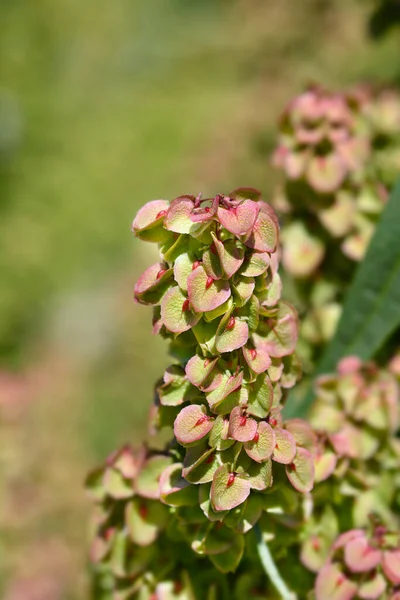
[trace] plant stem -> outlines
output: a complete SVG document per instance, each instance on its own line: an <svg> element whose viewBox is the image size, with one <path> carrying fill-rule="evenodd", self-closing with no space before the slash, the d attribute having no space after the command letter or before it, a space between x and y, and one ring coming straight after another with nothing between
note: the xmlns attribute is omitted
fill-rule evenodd
<svg viewBox="0 0 400 600"><path fill-rule="evenodd" d="M257 548L260 559L264 569L270 580L280 595L283 600L297 600L297 596L288 589L278 570L268 547L268 546L263 538L259 524L256 524L254 529L257 540Z"/></svg>

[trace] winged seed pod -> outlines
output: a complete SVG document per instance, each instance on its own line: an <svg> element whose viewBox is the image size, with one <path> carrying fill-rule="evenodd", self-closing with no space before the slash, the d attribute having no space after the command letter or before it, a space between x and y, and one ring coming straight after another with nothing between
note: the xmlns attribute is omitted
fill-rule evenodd
<svg viewBox="0 0 400 600"><path fill-rule="evenodd" d="M361 529L354 529L341 534L335 541L330 550L329 558L318 574L315 585L315 594L316 600L398 600L400 590L400 531L393 532L381 525L374 525L369 530Z"/></svg>

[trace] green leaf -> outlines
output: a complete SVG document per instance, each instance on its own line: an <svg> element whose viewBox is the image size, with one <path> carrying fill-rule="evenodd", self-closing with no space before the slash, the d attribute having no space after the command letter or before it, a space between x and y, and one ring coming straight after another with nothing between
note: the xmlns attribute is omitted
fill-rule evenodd
<svg viewBox="0 0 400 600"><path fill-rule="evenodd" d="M198 491L196 487L183 479L182 474L183 465L180 463L175 463L164 470L160 478L160 501L170 506L193 506L198 504Z"/></svg>
<svg viewBox="0 0 400 600"><path fill-rule="evenodd" d="M114 575L118 577L122 577L126 576L126 565L129 542L128 534L127 531L118 531L113 540L113 546L111 550L110 563L111 569Z"/></svg>
<svg viewBox="0 0 400 600"><path fill-rule="evenodd" d="M161 405L168 406L177 406L193 399L198 395L197 389L188 381L182 368L176 365L173 365L167 369L164 375L164 381L163 385L157 387L157 391Z"/></svg>
<svg viewBox="0 0 400 600"><path fill-rule="evenodd" d="M268 460L271 456L274 450L276 442L274 431L270 425L266 421L261 421L258 425L257 433L251 441L245 443L244 448L249 457L258 462L262 462Z"/></svg>
<svg viewBox="0 0 400 600"><path fill-rule="evenodd" d="M273 482L272 469L272 465L271 460L267 460L261 463L255 463L254 461L248 469L248 474L249 478L248 481L251 488L255 490L262 491L266 489L271 486Z"/></svg>
<svg viewBox="0 0 400 600"><path fill-rule="evenodd" d="M220 414L216 419L214 423L213 427L210 433L209 441L209 445L214 448L218 450L224 450L228 448L234 444L236 440L228 439L229 421Z"/></svg>
<svg viewBox="0 0 400 600"><path fill-rule="evenodd" d="M240 272L240 275L246 277L256 277L265 273L270 265L270 255L267 253L251 253L246 259Z"/></svg>
<svg viewBox="0 0 400 600"><path fill-rule="evenodd" d="M134 296L136 301L143 304L158 304L166 289L166 284L169 284L172 274L172 269L168 269L168 264L160 262L148 267L139 278L134 289Z"/></svg>
<svg viewBox="0 0 400 600"><path fill-rule="evenodd" d="M249 336L249 328L247 323L239 318L231 317L227 314L228 319L222 318L216 334L216 350L220 353L230 352L243 346L247 343Z"/></svg>
<svg viewBox="0 0 400 600"><path fill-rule="evenodd" d="M106 494L103 483L104 468L98 468L88 473L85 483L85 487L88 494L91 500L96 502L103 500Z"/></svg>
<svg viewBox="0 0 400 600"><path fill-rule="evenodd" d="M294 438L290 432L284 429L278 428L274 429L275 439L275 447L273 453L273 458L275 461L285 465L292 463L293 460L296 454L296 443Z"/></svg>
<svg viewBox="0 0 400 600"><path fill-rule="evenodd" d="M261 211L258 216L249 237L245 242L246 246L251 248L260 252L274 252L278 243L279 229L274 217L266 212Z"/></svg>
<svg viewBox="0 0 400 600"><path fill-rule="evenodd" d="M200 507L207 519L212 522L217 521L221 521L228 513L228 511L222 511L216 512L213 508L211 503L210 494L211 485L209 484L199 485L199 499Z"/></svg>
<svg viewBox="0 0 400 600"><path fill-rule="evenodd" d="M182 253L175 261L173 271L175 280L180 288L185 292L187 292L187 278L191 272L193 265L195 261L194 257L188 253Z"/></svg>
<svg viewBox="0 0 400 600"><path fill-rule="evenodd" d="M211 375L218 360L218 357L212 359L206 358L196 354L189 360L185 368L185 370L188 380L195 386L200 387L207 379Z"/></svg>
<svg viewBox="0 0 400 600"><path fill-rule="evenodd" d="M178 286L169 289L162 299L161 308L161 315L163 323L168 330L174 333L181 333L190 329L197 324L200 319L201 315L193 313L191 309L186 297Z"/></svg>
<svg viewBox="0 0 400 600"><path fill-rule="evenodd" d="M190 196L182 196L173 200L167 212L164 223L165 227L170 231L187 234L191 232L196 226L191 220L189 215L191 214L194 204L194 198Z"/></svg>
<svg viewBox="0 0 400 600"><path fill-rule="evenodd" d="M360 598L382 598L386 588L386 583L384 577L378 572L373 578L366 581L360 585L359 592Z"/></svg>
<svg viewBox="0 0 400 600"><path fill-rule="evenodd" d="M202 446L195 446L187 450L184 462L183 476L191 483L197 484L204 483L210 483L212 480L215 472L220 465L217 455L212 448L206 450L205 452Z"/></svg>
<svg viewBox="0 0 400 600"><path fill-rule="evenodd" d="M247 412L252 415L261 418L265 418L268 414L272 406L273 400L273 388L270 380L267 374L264 373L259 376L255 382L249 385L249 394L247 404Z"/></svg>
<svg viewBox="0 0 400 600"><path fill-rule="evenodd" d="M211 234L215 250L214 251L219 259L219 263L227 279L231 278L241 266L244 260L244 253L243 249L239 248L234 240L228 240L224 243L219 240L212 232ZM210 248L211 256L213 256L212 251Z"/></svg>
<svg viewBox="0 0 400 600"><path fill-rule="evenodd" d="M216 408L220 405L222 401L235 391L242 385L243 377L243 373L242 371L234 375L229 376L224 374L221 382L218 388L206 394L207 401L214 412Z"/></svg>

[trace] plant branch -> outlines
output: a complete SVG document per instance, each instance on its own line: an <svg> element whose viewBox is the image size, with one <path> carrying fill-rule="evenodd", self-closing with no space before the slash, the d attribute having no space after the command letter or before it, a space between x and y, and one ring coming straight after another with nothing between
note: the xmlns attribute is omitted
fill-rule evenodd
<svg viewBox="0 0 400 600"><path fill-rule="evenodd" d="M278 570L268 547L268 546L263 538L259 524L256 524L254 529L257 540L257 549L263 567L270 580L280 595L283 600L297 600L297 595L290 591L281 576Z"/></svg>

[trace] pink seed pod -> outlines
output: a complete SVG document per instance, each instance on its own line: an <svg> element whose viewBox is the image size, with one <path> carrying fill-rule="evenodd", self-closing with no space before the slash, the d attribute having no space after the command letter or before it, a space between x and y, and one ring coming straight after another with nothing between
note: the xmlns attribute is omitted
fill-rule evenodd
<svg viewBox="0 0 400 600"><path fill-rule="evenodd" d="M226 486L229 487L231 487L233 484L235 480L235 473L230 473Z"/></svg>
<svg viewBox="0 0 400 600"><path fill-rule="evenodd" d="M214 281L213 277L209 276L208 277L206 281L206 284L205 285L206 289L209 289L213 283Z"/></svg>

